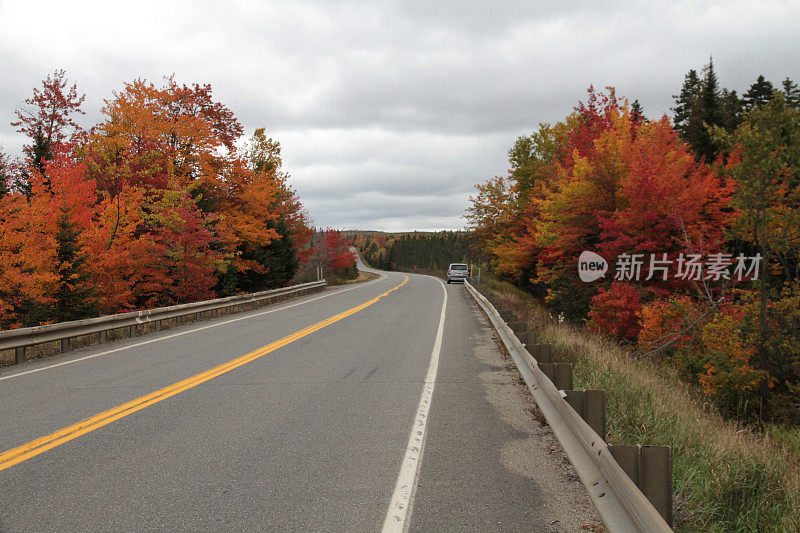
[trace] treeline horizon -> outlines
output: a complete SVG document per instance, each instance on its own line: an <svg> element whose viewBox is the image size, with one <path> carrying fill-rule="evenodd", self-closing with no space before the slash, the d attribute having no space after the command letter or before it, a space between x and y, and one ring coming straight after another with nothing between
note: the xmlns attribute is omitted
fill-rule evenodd
<svg viewBox="0 0 800 533"><path fill-rule="evenodd" d="M352 232L351 238L367 263L371 266L382 270L445 271L451 262L472 262L475 257L468 232L444 230L443 231L387 232Z"/></svg>

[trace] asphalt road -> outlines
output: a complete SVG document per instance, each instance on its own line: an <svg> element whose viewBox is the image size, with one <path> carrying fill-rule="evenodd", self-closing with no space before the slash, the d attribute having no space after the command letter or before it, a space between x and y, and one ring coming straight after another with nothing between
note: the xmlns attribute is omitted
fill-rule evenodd
<svg viewBox="0 0 800 533"><path fill-rule="evenodd" d="M278 530L375 531L384 528L417 424L423 389L432 392L423 423L424 442L407 496L410 509L399 526L419 531L558 530L576 511L558 491L569 485L569 497L580 499L581 487L565 479L538 479L524 463L558 464L556 457L537 457L535 451L512 458L513 444L536 434L506 418L495 398L485 376L510 371L490 338L491 332L462 285L448 285L426 276L385 273L375 281L336 288L277 305L0 370L0 531ZM251 357L209 374L210 370L247 354ZM102 413L124 405L114 417ZM585 500L575 504L587 515ZM19 447L41 438L29 450ZM446 293L445 319L439 327ZM433 366L435 382L426 383Z"/></svg>

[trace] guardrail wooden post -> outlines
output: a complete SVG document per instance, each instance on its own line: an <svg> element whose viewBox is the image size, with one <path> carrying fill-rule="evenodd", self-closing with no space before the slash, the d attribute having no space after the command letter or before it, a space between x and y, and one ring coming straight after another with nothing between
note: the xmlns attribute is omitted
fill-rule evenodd
<svg viewBox="0 0 800 533"><path fill-rule="evenodd" d="M99 343L105 343L107 339L107 335L108 331L107 330L103 330L99 332Z"/></svg>
<svg viewBox="0 0 800 533"><path fill-rule="evenodd" d="M129 329L129 337L131 338L136 337L137 333L137 326L135 325L131 325Z"/></svg>
<svg viewBox="0 0 800 533"><path fill-rule="evenodd" d="M26 356L25 358L26 347L22 346L23 347L19 347L15 348L15 364L19 364L25 362Z"/></svg>
<svg viewBox="0 0 800 533"><path fill-rule="evenodd" d="M565 400L602 439L606 440L606 411L605 390L565 390L566 394Z"/></svg>
<svg viewBox="0 0 800 533"><path fill-rule="evenodd" d="M614 459L647 498L653 506L670 526L672 525L672 467L671 446L609 445L608 447Z"/></svg>
<svg viewBox="0 0 800 533"><path fill-rule="evenodd" d="M550 344L538 344L536 347L536 353L534 356L539 363L552 363L552 350Z"/></svg>
<svg viewBox="0 0 800 533"><path fill-rule="evenodd" d="M572 364L566 363L554 363L556 371L556 385L559 390L569 390L573 389L573 379Z"/></svg>
<svg viewBox="0 0 800 533"><path fill-rule="evenodd" d="M63 354L70 351L70 340L69 338L65 338L60 340L60 350Z"/></svg>
<svg viewBox="0 0 800 533"><path fill-rule="evenodd" d="M532 356L536 357L537 347L537 333L533 331L528 331L523 333L518 337L523 343L528 350L528 351Z"/></svg>
<svg viewBox="0 0 800 533"><path fill-rule="evenodd" d="M572 365L567 363L539 362L539 366L542 371L559 390L570 390L573 388L572 383Z"/></svg>

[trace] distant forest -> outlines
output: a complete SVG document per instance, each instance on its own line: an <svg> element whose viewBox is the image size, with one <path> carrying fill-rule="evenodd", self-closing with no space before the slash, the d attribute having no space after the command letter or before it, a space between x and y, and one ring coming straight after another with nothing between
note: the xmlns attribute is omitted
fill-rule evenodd
<svg viewBox="0 0 800 533"><path fill-rule="evenodd" d="M473 262L477 255L470 248L469 236L466 232L448 231L431 233L420 232L397 234L378 232L360 232L349 235L367 263L375 268L386 270L445 270L452 262Z"/></svg>

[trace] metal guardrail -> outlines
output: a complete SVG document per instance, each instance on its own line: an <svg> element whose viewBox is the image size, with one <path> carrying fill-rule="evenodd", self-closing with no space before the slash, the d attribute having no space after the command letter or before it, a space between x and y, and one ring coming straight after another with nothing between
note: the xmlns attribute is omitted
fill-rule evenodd
<svg viewBox="0 0 800 533"><path fill-rule="evenodd" d="M466 287L489 318L512 357L531 393L558 439L610 531L615 532L671 532L669 525L616 461L607 444L581 417L565 400L566 394L561 391L545 376L536 361L489 301L467 281Z"/></svg>
<svg viewBox="0 0 800 533"><path fill-rule="evenodd" d="M272 299L295 294L302 294L327 286L327 279L319 281L254 293L158 308L46 325L0 331L0 350L15 350L15 364L25 361L25 349L31 346L51 342L61 341L61 352L70 351L69 340L74 337L99 333L101 342L105 341L106 332L122 328L129 328L131 338L137 335L137 326L152 323L156 323L156 329L160 329L160 321L168 319L179 318L211 311L216 318L221 310L226 314L240 310L249 305L265 302L270 304Z"/></svg>

